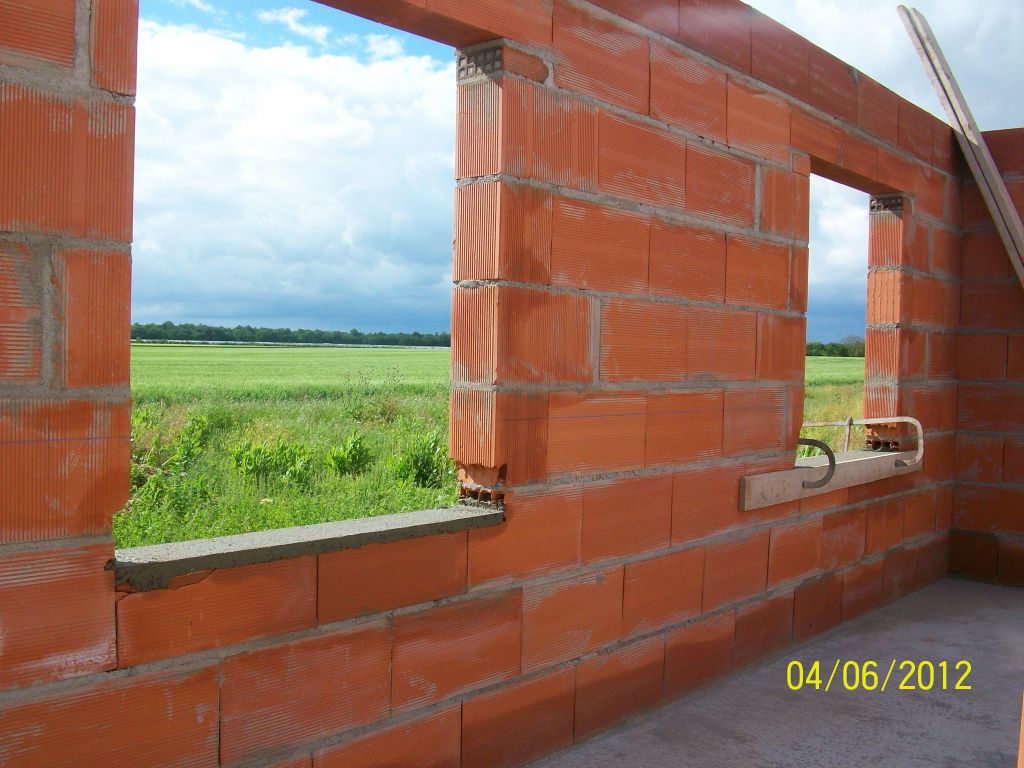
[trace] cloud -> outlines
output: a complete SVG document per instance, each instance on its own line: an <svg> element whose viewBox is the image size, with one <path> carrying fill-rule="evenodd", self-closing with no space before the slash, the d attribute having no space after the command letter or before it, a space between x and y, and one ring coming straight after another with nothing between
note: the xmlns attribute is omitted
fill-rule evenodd
<svg viewBox="0 0 1024 768"><path fill-rule="evenodd" d="M367 48L371 56L376 59L392 58L403 54L404 48L402 40L397 37L389 35L369 34L365 39Z"/></svg>
<svg viewBox="0 0 1024 768"><path fill-rule="evenodd" d="M215 14L219 12L212 5L204 0L170 0L171 3L180 7L190 7L205 13Z"/></svg>
<svg viewBox="0 0 1024 768"><path fill-rule="evenodd" d="M216 32L143 21L140 29L133 312L140 322L166 319L337 328L440 330L448 326L450 301L454 151L455 77L453 64L425 57L399 56L362 60L352 55L314 55L302 47L253 47Z"/></svg>
<svg viewBox="0 0 1024 768"><path fill-rule="evenodd" d="M331 32L330 28L324 25L303 24L301 21L307 14L306 10L297 8L283 8L274 10L257 12L257 18L264 23L282 23L293 33L313 41L325 48L328 44L328 36Z"/></svg>

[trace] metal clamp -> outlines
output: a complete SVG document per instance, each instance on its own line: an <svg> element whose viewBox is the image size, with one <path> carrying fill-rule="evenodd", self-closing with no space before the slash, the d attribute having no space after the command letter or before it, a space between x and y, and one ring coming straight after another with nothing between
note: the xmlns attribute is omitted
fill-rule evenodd
<svg viewBox="0 0 1024 768"><path fill-rule="evenodd" d="M802 487L805 489L815 489L823 487L831 481L836 471L836 461L834 453L830 447L825 443L816 439L806 438L798 438L797 444L807 446L818 448L824 452L828 460L828 469L824 477L816 481L803 480Z"/></svg>
<svg viewBox="0 0 1024 768"><path fill-rule="evenodd" d="M887 417L858 419L849 419L842 421L812 422L805 422L802 427L846 427L846 441L847 447L849 442L849 430L853 425L864 426L885 425L897 423L905 423L910 424L915 428L917 441L915 456L907 462L901 459L895 459L895 465L899 467L914 467L922 461L924 454L924 434L921 422L915 418L903 416L891 416Z"/></svg>

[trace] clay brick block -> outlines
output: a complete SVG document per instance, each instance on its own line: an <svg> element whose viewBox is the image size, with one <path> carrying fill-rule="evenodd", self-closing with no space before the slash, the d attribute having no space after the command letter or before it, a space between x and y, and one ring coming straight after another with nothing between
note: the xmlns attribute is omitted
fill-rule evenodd
<svg viewBox="0 0 1024 768"><path fill-rule="evenodd" d="M802 241L808 240L809 236L810 208L810 184L807 176L765 167L762 171L761 186L761 230Z"/></svg>
<svg viewBox="0 0 1024 768"><path fill-rule="evenodd" d="M791 142L793 147L809 154L812 158L812 170L822 162L832 167L840 165L841 159L840 145L841 133L835 126L798 109L791 112Z"/></svg>
<svg viewBox="0 0 1024 768"><path fill-rule="evenodd" d="M371 544L358 548L320 555L317 571L317 622L324 624L438 599L465 592L467 580L467 533L457 533L419 538L383 544Z"/></svg>
<svg viewBox="0 0 1024 768"><path fill-rule="evenodd" d="M221 763L237 762L268 749L292 746L331 733L373 722L387 715L389 710L389 629L385 623L376 623L346 632L318 636L228 657L222 662L220 750Z"/></svg>
<svg viewBox="0 0 1024 768"><path fill-rule="evenodd" d="M584 563L608 557L635 554L668 547L670 538L672 493L672 477L666 475L649 478L630 478L595 486L588 486L583 492L582 556Z"/></svg>
<svg viewBox="0 0 1024 768"><path fill-rule="evenodd" d="M790 107L777 97L748 87L730 79L728 85L728 111L727 124L729 145L755 155L788 164L790 147Z"/></svg>
<svg viewBox="0 0 1024 768"><path fill-rule="evenodd" d="M311 627L316 623L316 559L311 556L289 560L213 571L197 582L174 588L126 594L117 604L118 641L118 666L127 667L151 661L229 645L253 638L285 633Z"/></svg>
<svg viewBox="0 0 1024 768"><path fill-rule="evenodd" d="M1024 326L1024 297L1018 285L1011 283L999 283L995 284L965 284L962 288L962 297L961 320L964 326L979 329L987 328L1000 329L1015 329Z"/></svg>
<svg viewBox="0 0 1024 768"><path fill-rule="evenodd" d="M460 179L498 174L503 170L503 141L505 132L500 119L505 93L494 80L485 79L457 85L457 107L455 176Z"/></svg>
<svg viewBox="0 0 1024 768"><path fill-rule="evenodd" d="M812 46L810 50L809 61L810 84L807 101L830 115L852 123L857 119L858 109L858 96L857 77L859 73L851 66L820 48Z"/></svg>
<svg viewBox="0 0 1024 768"><path fill-rule="evenodd" d="M421 766L425 768L461 768L461 706L453 706L412 722L387 728L339 745L318 750L314 754L314 765L318 768L393 768L398 765Z"/></svg>
<svg viewBox="0 0 1024 768"><path fill-rule="evenodd" d="M991 230L980 232L965 232L961 240L962 252L962 277L966 280L985 280L1011 277L1012 266L997 234Z"/></svg>
<svg viewBox="0 0 1024 768"><path fill-rule="evenodd" d="M702 609L706 612L723 605L764 591L766 586L769 552L769 535L766 530L738 540L708 546L706 553Z"/></svg>
<svg viewBox="0 0 1024 768"><path fill-rule="evenodd" d="M3 628L4 644L0 652L0 688L37 684L112 669L116 664L112 574L104 568L114 554L110 545L94 545L71 549L67 548L9 554L0 558L0 624Z"/></svg>
<svg viewBox="0 0 1024 768"><path fill-rule="evenodd" d="M1008 337L1007 362L1007 378L1013 381L1017 381L1024 380L1024 337L1015 335Z"/></svg>
<svg viewBox="0 0 1024 768"><path fill-rule="evenodd" d="M392 662L392 705L396 708L433 702L457 693L512 678L520 672L521 617L522 603L521 593L517 591L455 604L395 618L394 626L394 648Z"/></svg>
<svg viewBox="0 0 1024 768"><path fill-rule="evenodd" d="M132 240L135 118L134 107L119 103L92 102L85 105L76 103L74 120L75 138L75 156L72 174L71 219L73 233L87 238L128 243Z"/></svg>
<svg viewBox="0 0 1024 768"><path fill-rule="evenodd" d="M601 302L601 318L600 377L602 381L613 382L636 381L678 381L687 378L687 307L671 304L633 301L622 299L612 299Z"/></svg>
<svg viewBox="0 0 1024 768"><path fill-rule="evenodd" d="M913 549L898 548L889 552L884 559L883 576L883 598L888 601L895 600L916 588L917 552Z"/></svg>
<svg viewBox="0 0 1024 768"><path fill-rule="evenodd" d="M0 543L62 538L80 535L109 534L112 514L122 508L127 500L129 487L130 438L128 405L80 401L43 401L29 403L0 399L0 486L4 489L5 509L0 524Z"/></svg>
<svg viewBox="0 0 1024 768"><path fill-rule="evenodd" d="M8 50L0 53L0 63L11 63L8 52L25 55L53 62L68 67L72 66L74 58L76 4L75 0L0 0L0 16L4 21L0 31L0 47Z"/></svg>
<svg viewBox="0 0 1024 768"><path fill-rule="evenodd" d="M771 598L739 609L736 616L735 659L735 667L743 667L767 656L789 645L792 638L794 603L793 592Z"/></svg>
<svg viewBox="0 0 1024 768"><path fill-rule="evenodd" d="M726 76L717 69L652 41L651 48L651 83L650 108L651 116L697 134L725 144L726 138Z"/></svg>
<svg viewBox="0 0 1024 768"><path fill-rule="evenodd" d="M698 614L701 610L705 554L702 548L683 551L625 565L623 608L623 632L628 635L675 623L689 616Z"/></svg>
<svg viewBox="0 0 1024 768"><path fill-rule="evenodd" d="M63 330L61 366L65 384L69 388L127 385L129 380L131 267L130 253L86 250L68 250L55 257L53 279L60 297L60 318Z"/></svg>
<svg viewBox="0 0 1024 768"><path fill-rule="evenodd" d="M724 398L722 392L698 393L651 393L648 397L646 421L645 466L657 466L686 463L714 458L722 455L724 416Z"/></svg>
<svg viewBox="0 0 1024 768"><path fill-rule="evenodd" d="M492 285L469 287L457 286L452 293L451 377L454 384L471 383L493 383L497 377L497 338L495 313L499 287Z"/></svg>
<svg viewBox="0 0 1024 768"><path fill-rule="evenodd" d="M809 73L809 56L812 45L809 41L765 15L754 10L752 14L751 41L751 72L754 77L774 86L791 95L801 98L805 97L810 86Z"/></svg>
<svg viewBox="0 0 1024 768"><path fill-rule="evenodd" d="M751 20L751 8L739 0L681 0L679 8L679 25L676 39L684 44L745 73L749 73L751 68L750 40Z"/></svg>
<svg viewBox="0 0 1024 768"><path fill-rule="evenodd" d="M1006 533L1024 533L1024 517L1019 513L1024 507L1024 490L1003 487L958 485L955 494L953 523L956 528Z"/></svg>
<svg viewBox="0 0 1024 768"><path fill-rule="evenodd" d="M601 113L599 120L598 186L601 192L658 207L683 209L687 174L687 142L680 137L647 125L633 122L608 113Z"/></svg>
<svg viewBox="0 0 1024 768"><path fill-rule="evenodd" d="M546 392L500 392L453 388L450 395L449 446L451 457L464 468L475 465L495 474L502 465L507 468L506 482L513 485L546 477L548 397Z"/></svg>
<svg viewBox="0 0 1024 768"><path fill-rule="evenodd" d="M892 144L897 144L899 137L899 121L898 112L899 96L860 72L858 95L858 125L879 138Z"/></svg>
<svg viewBox="0 0 1024 768"><path fill-rule="evenodd" d="M936 509L937 497L935 491L931 490L908 497L904 501L904 524L903 539L910 539L934 532L936 525Z"/></svg>
<svg viewBox="0 0 1024 768"><path fill-rule="evenodd" d="M770 531L768 574L767 584L770 588L787 581L806 576L821 568L823 528L821 517L794 524L774 527Z"/></svg>
<svg viewBox="0 0 1024 768"><path fill-rule="evenodd" d="M678 27L678 7L674 4L667 5L660 0L594 0L593 4L620 16L667 36L671 37L675 35Z"/></svg>
<svg viewBox="0 0 1024 768"><path fill-rule="evenodd" d="M902 399L909 414L919 419L926 433L930 431L950 431L956 428L957 415L956 386L951 385L909 386L903 388Z"/></svg>
<svg viewBox="0 0 1024 768"><path fill-rule="evenodd" d="M598 144L598 108L569 93L553 91L534 84L505 79L501 87L503 171L513 176L538 180L558 186L592 192L596 191ZM480 140L473 135L466 140Z"/></svg>
<svg viewBox="0 0 1024 768"><path fill-rule="evenodd" d="M958 337L952 334L935 333L926 335L928 349L927 376L931 379L951 379L956 378Z"/></svg>
<svg viewBox="0 0 1024 768"><path fill-rule="evenodd" d="M99 0L92 5L91 53L92 63L91 75L93 85L118 94L134 95L136 86L138 23L139 8L137 0Z"/></svg>
<svg viewBox="0 0 1024 768"><path fill-rule="evenodd" d="M859 188L863 186L871 186L878 177L878 162L879 152L877 146L872 143L844 133L841 137L840 148L843 172L836 174L832 180Z"/></svg>
<svg viewBox="0 0 1024 768"><path fill-rule="evenodd" d="M841 620L843 591L843 575L834 573L826 575L819 579L801 584L796 590L794 600L793 635L796 640L803 640L837 626Z"/></svg>
<svg viewBox="0 0 1024 768"><path fill-rule="evenodd" d="M806 313L808 305L808 282L809 252L807 247L801 247L793 246L792 251L790 270L789 309L797 312Z"/></svg>
<svg viewBox="0 0 1024 768"><path fill-rule="evenodd" d="M843 597L842 620L847 621L878 606L882 600L883 578L883 560L870 563L864 563L854 567L843 574Z"/></svg>
<svg viewBox="0 0 1024 768"><path fill-rule="evenodd" d="M1024 440L1009 437L1005 440L1003 452L1002 480L1008 483L1019 483L1024 482Z"/></svg>
<svg viewBox="0 0 1024 768"><path fill-rule="evenodd" d="M730 235L727 240L727 258L726 299L727 303L780 309L785 309L789 302L789 247L774 243Z"/></svg>
<svg viewBox="0 0 1024 768"><path fill-rule="evenodd" d="M931 162L932 126L935 119L932 115L909 101L901 98L898 105L899 129L899 146L905 150L926 162Z"/></svg>
<svg viewBox="0 0 1024 768"><path fill-rule="evenodd" d="M927 238L922 230L916 226L913 218L886 210L869 212L868 253L868 263L870 268L879 267L909 265L927 269ZM922 250L922 256L911 255L914 250Z"/></svg>
<svg viewBox="0 0 1024 768"><path fill-rule="evenodd" d="M41 311L43 298L42 271L36 266L27 246L17 243L0 243L0 383L34 384L40 382L43 335Z"/></svg>
<svg viewBox="0 0 1024 768"><path fill-rule="evenodd" d="M781 449L784 444L784 436L787 424L787 394L784 387L760 390L735 390L725 392L723 452L730 455L759 450Z"/></svg>
<svg viewBox="0 0 1024 768"><path fill-rule="evenodd" d="M1004 439L996 436L973 434L958 434L956 441L956 463L957 479L980 482L997 483L1003 480Z"/></svg>
<svg viewBox="0 0 1024 768"><path fill-rule="evenodd" d="M1024 404L1018 396L1018 390L1012 387L991 385L973 385L961 384L958 388L958 401L956 410L958 425L961 429L998 432L1019 431L1024 427Z"/></svg>
<svg viewBox="0 0 1024 768"><path fill-rule="evenodd" d="M58 691L43 697L5 703L3 719L5 761L12 766L71 766L111 764L123 761L125 765L152 766L169 764L203 766L218 765L218 687L216 666L195 671L170 670L143 676L124 677L83 688ZM129 722L132 727L116 727Z"/></svg>
<svg viewBox="0 0 1024 768"><path fill-rule="evenodd" d="M724 234L680 225L655 218L652 224L650 239L649 285L651 293L682 298L721 302L725 299L726 255L726 238Z"/></svg>
<svg viewBox="0 0 1024 768"><path fill-rule="evenodd" d="M802 317L789 317L767 314L758 314L757 380L803 381L806 361L805 353L806 345L806 319Z"/></svg>
<svg viewBox="0 0 1024 768"><path fill-rule="evenodd" d="M644 430L646 419L646 398L640 394L578 394L566 392L551 394L549 399L548 470L551 474L574 472L623 470L641 468L644 463Z"/></svg>
<svg viewBox="0 0 1024 768"><path fill-rule="evenodd" d="M911 303L913 299L914 281L910 275L893 271L869 271L867 283L867 320L868 324L902 323L909 320Z"/></svg>
<svg viewBox="0 0 1024 768"><path fill-rule="evenodd" d="M444 37L436 33L432 34L430 29L419 30L402 24L390 24L407 31L457 47L462 47L499 38L506 38L529 44L549 45L552 37L552 12L551 3L544 0L523 0L510 4L501 0L483 0L468 6L459 0L426 0L426 8L437 20L433 24L451 26L454 30ZM367 13L359 15L379 20L376 16ZM379 1L372 4L379 6Z"/></svg>
<svg viewBox="0 0 1024 768"><path fill-rule="evenodd" d="M741 523L738 507L740 477L748 472L748 468L721 467L694 470L676 475L673 490L673 513L672 536L673 544L686 543Z"/></svg>
<svg viewBox="0 0 1024 768"><path fill-rule="evenodd" d="M649 68L649 49L647 39L617 25L594 17L582 10L557 0L554 4L554 28L553 43L557 58L554 73L555 82L559 87L589 95L641 114L648 114L650 85Z"/></svg>
<svg viewBox="0 0 1024 768"><path fill-rule="evenodd" d="M982 581L995 582L998 576L999 539L995 535L954 530L950 533L949 546L949 575L960 576Z"/></svg>
<svg viewBox="0 0 1024 768"><path fill-rule="evenodd" d="M716 221L751 227L754 222L755 178L755 166L751 161L711 150L697 144L690 144L687 148L686 163L685 196L686 210Z"/></svg>
<svg viewBox="0 0 1024 768"><path fill-rule="evenodd" d="M542 59L517 49L503 46L502 51L502 68L504 72L517 74L539 83L545 83L550 75L549 65Z"/></svg>
<svg viewBox="0 0 1024 768"><path fill-rule="evenodd" d="M736 620L734 612L728 612L686 626L669 634L666 639L665 664L666 668L665 685L665 697L677 697L732 671Z"/></svg>
<svg viewBox="0 0 1024 768"><path fill-rule="evenodd" d="M599 573L570 579L551 584L531 585L524 588L523 599L523 612L522 665L525 672L584 655L621 636L623 585L623 567L619 566Z"/></svg>
<svg viewBox="0 0 1024 768"><path fill-rule="evenodd" d="M887 550L898 545L902 541L904 512L902 500L889 500L867 510L865 514L866 525L865 554L871 554Z"/></svg>
<svg viewBox="0 0 1024 768"><path fill-rule="evenodd" d="M462 744L462 768L512 768L570 745L573 738L574 712L575 669L567 669L467 700L463 703Z"/></svg>
<svg viewBox="0 0 1024 768"><path fill-rule="evenodd" d="M587 382L592 381L591 343L591 302L586 298L578 295L550 293L527 288L503 287L497 291L495 312L496 358L496 382L528 382L532 383Z"/></svg>
<svg viewBox="0 0 1024 768"><path fill-rule="evenodd" d="M469 530L469 582L474 585L496 578L536 575L573 567L579 563L582 522L582 495L577 489L538 496L523 496L518 494L506 499L505 524L497 528L473 529Z"/></svg>
<svg viewBox="0 0 1024 768"><path fill-rule="evenodd" d="M551 259L551 280L553 285L577 288L638 293L646 290L649 262L650 219L647 215L614 209L574 200L556 198L554 205Z"/></svg>
<svg viewBox="0 0 1024 768"><path fill-rule="evenodd" d="M1018 539L1000 538L999 542L998 563L998 579L999 583L1017 587L1024 586L1024 540Z"/></svg>
<svg viewBox="0 0 1024 768"><path fill-rule="evenodd" d="M754 380L756 373L757 335L757 313L694 307L690 309L687 333L688 368L691 379L723 380Z"/></svg>
<svg viewBox="0 0 1024 768"><path fill-rule="evenodd" d="M934 228L933 243L931 258L931 267L933 271L955 277L960 277L961 271L960 265L961 239L959 235L940 228Z"/></svg>
<svg viewBox="0 0 1024 768"><path fill-rule="evenodd" d="M552 233L552 200L550 192L526 186L489 182L457 187L455 207L455 244L453 280L500 279L545 284L550 280L550 256Z"/></svg>
<svg viewBox="0 0 1024 768"><path fill-rule="evenodd" d="M917 581L923 585L947 577L948 571L949 539L947 535L934 539L918 549L917 564Z"/></svg>
<svg viewBox="0 0 1024 768"><path fill-rule="evenodd" d="M662 698L664 675L665 637L656 637L581 663L576 670L575 719L575 741L581 741L621 722L631 715L656 706Z"/></svg>
<svg viewBox="0 0 1024 768"><path fill-rule="evenodd" d="M865 375L869 381L892 384L901 379L921 378L925 376L929 334L913 330L901 329L868 329L865 334L866 348Z"/></svg>

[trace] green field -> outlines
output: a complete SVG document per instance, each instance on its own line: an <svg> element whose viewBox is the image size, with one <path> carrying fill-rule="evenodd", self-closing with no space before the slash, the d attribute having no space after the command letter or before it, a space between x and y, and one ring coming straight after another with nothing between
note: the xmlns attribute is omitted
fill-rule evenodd
<svg viewBox="0 0 1024 768"><path fill-rule="evenodd" d="M457 484L446 450L449 355L448 349L261 347L241 347L143 344L132 346L133 440L132 498L124 512L114 518L116 546L127 547L449 505L456 498ZM831 420L861 414L863 358L807 358L807 420ZM835 445L837 430L819 431Z"/></svg>

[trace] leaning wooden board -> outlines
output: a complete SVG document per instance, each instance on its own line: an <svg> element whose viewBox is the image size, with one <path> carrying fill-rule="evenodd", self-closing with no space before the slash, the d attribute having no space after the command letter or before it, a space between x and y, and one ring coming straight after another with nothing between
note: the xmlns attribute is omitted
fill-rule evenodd
<svg viewBox="0 0 1024 768"><path fill-rule="evenodd" d="M952 124L955 134L1020 281L1024 284L1024 226L988 148L946 59L927 21L919 11L899 5L898 11Z"/></svg>

